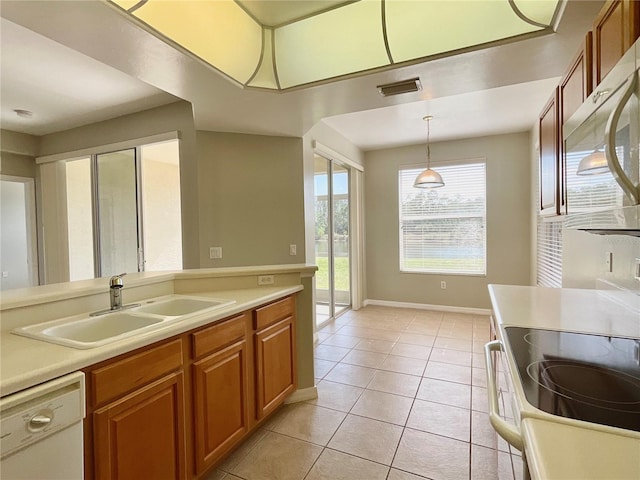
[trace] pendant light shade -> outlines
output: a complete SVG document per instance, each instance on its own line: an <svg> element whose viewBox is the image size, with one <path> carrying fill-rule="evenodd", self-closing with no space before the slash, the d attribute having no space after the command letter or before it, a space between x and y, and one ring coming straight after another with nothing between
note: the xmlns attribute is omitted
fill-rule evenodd
<svg viewBox="0 0 640 480"><path fill-rule="evenodd" d="M606 173L610 171L606 157L603 151L594 150L592 153L584 157L580 162L576 173L579 175L594 175Z"/></svg>
<svg viewBox="0 0 640 480"><path fill-rule="evenodd" d="M426 116L422 119L427 122L427 169L420 173L416 178L414 183L414 187L419 188L434 188L443 187L445 184L440 174L430 168L430 120L434 117L430 116Z"/></svg>
<svg viewBox="0 0 640 480"><path fill-rule="evenodd" d="M435 188L444 186L444 183L440 174L433 170L428 168L418 175L414 183L414 187L423 188Z"/></svg>

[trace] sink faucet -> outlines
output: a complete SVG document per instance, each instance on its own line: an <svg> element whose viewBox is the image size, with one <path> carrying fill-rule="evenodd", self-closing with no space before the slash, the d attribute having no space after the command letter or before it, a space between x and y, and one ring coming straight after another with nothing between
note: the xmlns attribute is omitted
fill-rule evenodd
<svg viewBox="0 0 640 480"><path fill-rule="evenodd" d="M124 285L123 282L122 277L126 275L126 272L121 274L112 276L109 283L110 291L110 310L118 310L122 308L122 293L121 291Z"/></svg>
<svg viewBox="0 0 640 480"><path fill-rule="evenodd" d="M122 305L122 289L124 285L122 278L126 273L112 276L109 282L110 304L110 308L89 314L92 316L97 316L106 314L125 309L133 308L141 305L137 303L135 304Z"/></svg>

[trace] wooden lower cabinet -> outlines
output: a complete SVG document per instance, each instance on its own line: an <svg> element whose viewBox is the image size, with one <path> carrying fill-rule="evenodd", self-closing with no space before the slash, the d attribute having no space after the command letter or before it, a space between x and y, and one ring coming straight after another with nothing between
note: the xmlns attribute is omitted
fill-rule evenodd
<svg viewBox="0 0 640 480"><path fill-rule="evenodd" d="M95 477L99 479L139 480L143 478L156 479L186 479L184 429L184 390L182 373L173 373L97 410L93 413Z"/></svg>
<svg viewBox="0 0 640 480"><path fill-rule="evenodd" d="M275 410L296 387L296 376L295 335L293 318L289 317L263 330L256 332L255 338L256 364L256 416L259 420Z"/></svg>
<svg viewBox="0 0 640 480"><path fill-rule="evenodd" d="M195 428L196 472L201 473L212 465L241 439L248 430L247 386L247 348L245 340L232 345L193 364L194 392L195 408L194 412Z"/></svg>
<svg viewBox="0 0 640 480"><path fill-rule="evenodd" d="M256 309L225 319L213 321L208 325L83 369L87 379L87 417L85 421L85 480L204 479L212 468L275 410L296 387L295 324L295 296L289 296Z"/></svg>

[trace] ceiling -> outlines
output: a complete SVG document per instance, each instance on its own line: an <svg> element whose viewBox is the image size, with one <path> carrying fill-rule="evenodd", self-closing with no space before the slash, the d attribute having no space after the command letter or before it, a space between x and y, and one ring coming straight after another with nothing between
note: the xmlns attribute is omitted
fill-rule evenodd
<svg viewBox="0 0 640 480"><path fill-rule="evenodd" d="M174 102L179 99L167 93L104 64L4 19L0 19L0 38L2 46L0 64L0 92L1 104L0 119L2 128L34 135L41 135L135 112ZM32 118L23 118L14 113L15 108L33 112Z"/></svg>
<svg viewBox="0 0 640 480"><path fill-rule="evenodd" d="M321 120L363 150L425 142L426 134L422 117L428 113L436 116L431 123L432 141L528 130L535 123L538 113L579 46L601 6L603 1L568 1L556 33L431 61L282 93L243 89L202 63L174 48L133 23L122 13L102 1L64 2L2 0L2 67L0 71L2 90L2 128L41 135L163 104L181 97L193 104L196 129L301 137ZM325 8L325 2L278 2L242 1L243 5L262 21L277 24L311 12L298 9L312 6ZM419 92L385 98L378 95L377 85L413 77L419 76L424 88ZM34 111L33 123L17 123L12 108L24 108Z"/></svg>

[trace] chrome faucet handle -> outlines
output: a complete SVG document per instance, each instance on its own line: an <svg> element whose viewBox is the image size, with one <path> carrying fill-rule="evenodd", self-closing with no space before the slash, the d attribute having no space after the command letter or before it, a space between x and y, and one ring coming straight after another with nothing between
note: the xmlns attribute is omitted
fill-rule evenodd
<svg viewBox="0 0 640 480"><path fill-rule="evenodd" d="M122 277L126 275L126 273L122 273L122 274L112 276L110 279L110 288L120 288L124 286L123 282Z"/></svg>

